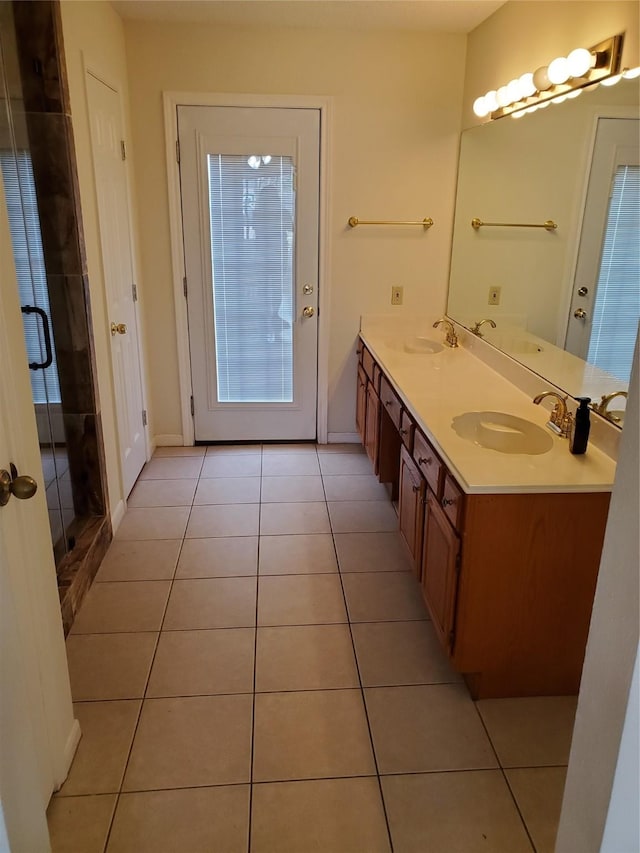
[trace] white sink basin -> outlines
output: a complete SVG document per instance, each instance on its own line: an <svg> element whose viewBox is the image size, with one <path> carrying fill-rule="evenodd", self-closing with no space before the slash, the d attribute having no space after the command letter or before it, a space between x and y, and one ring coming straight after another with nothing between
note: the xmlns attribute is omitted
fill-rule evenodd
<svg viewBox="0 0 640 853"><path fill-rule="evenodd" d="M443 350L443 345L427 337L421 336L411 336L401 340L396 340L389 343L390 348L404 352L414 354L420 354L427 355L439 353Z"/></svg>
<svg viewBox="0 0 640 853"><path fill-rule="evenodd" d="M503 412L482 411L484 412L467 412L453 418L452 427L458 435L485 448L495 450L502 453L536 455L548 452L553 446L553 438L545 429L525 419Z"/></svg>

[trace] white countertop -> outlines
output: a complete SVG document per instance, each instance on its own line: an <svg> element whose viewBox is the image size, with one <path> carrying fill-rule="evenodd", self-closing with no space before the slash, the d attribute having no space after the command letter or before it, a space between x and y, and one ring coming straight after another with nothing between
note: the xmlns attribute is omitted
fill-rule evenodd
<svg viewBox="0 0 640 853"><path fill-rule="evenodd" d="M527 420L544 428L549 416L549 409L533 403L530 397L465 349L445 347L435 354L414 354L403 351L402 345L406 332L394 324L366 323L364 317L360 335L421 429L425 434L466 493L551 493L611 491L615 474L615 461L590 443L585 454L577 456L569 452L568 441L547 430L553 441L550 451L536 455L505 453L484 447L457 434L452 427L453 418L466 412L489 411L505 412ZM442 330L430 329L430 323L418 332L412 328L408 334L422 334L439 343L444 341Z"/></svg>

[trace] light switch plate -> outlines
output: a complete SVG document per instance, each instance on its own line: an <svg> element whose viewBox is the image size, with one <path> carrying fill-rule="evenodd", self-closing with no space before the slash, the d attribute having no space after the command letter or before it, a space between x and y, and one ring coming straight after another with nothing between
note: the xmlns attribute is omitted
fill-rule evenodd
<svg viewBox="0 0 640 853"><path fill-rule="evenodd" d="M403 301L403 286L392 286L391 291L391 305L402 305Z"/></svg>
<svg viewBox="0 0 640 853"><path fill-rule="evenodd" d="M488 303L490 305L500 305L501 290L501 286L493 286L489 288Z"/></svg>

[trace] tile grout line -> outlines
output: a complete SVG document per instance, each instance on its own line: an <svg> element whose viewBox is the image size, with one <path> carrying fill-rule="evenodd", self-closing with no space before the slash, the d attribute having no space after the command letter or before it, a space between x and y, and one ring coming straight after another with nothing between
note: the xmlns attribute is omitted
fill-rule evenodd
<svg viewBox="0 0 640 853"><path fill-rule="evenodd" d="M478 707L476 700L472 700L475 709L483 729L486 734L492 750L498 763L498 767L505 783L520 819L533 852L536 853L537 849L526 822L507 777L498 753L482 715Z"/></svg>
<svg viewBox="0 0 640 853"><path fill-rule="evenodd" d="M197 491L196 485L190 508L173 572L158 632L142 694L140 705L135 725L121 779L103 848L103 853L107 852L117 811L119 806L123 786L130 761L146 698L146 694L151 676L169 603L178 565L184 544L187 530ZM200 467L201 474L206 454L202 459ZM200 479L199 474L198 483Z"/></svg>
<svg viewBox="0 0 640 853"><path fill-rule="evenodd" d="M257 546L256 562L255 613L253 671L252 711L251 720L250 760L249 775L249 792L247 838L247 853L251 851L252 840L254 768L255 726L256 702L257 656L258 630L259 577L260 543L263 472L263 463L264 455L263 448L261 444L260 459L260 475L258 517Z"/></svg>
<svg viewBox="0 0 640 853"><path fill-rule="evenodd" d="M389 818L383 792L379 767L369 715L363 687L361 672L353 635L352 626L342 575L331 517L329 510L324 481L324 476L322 482L333 545L342 595L347 618L347 622L354 660L359 683L359 687L371 748L380 799L386 827L390 851L393 853L394 847Z"/></svg>

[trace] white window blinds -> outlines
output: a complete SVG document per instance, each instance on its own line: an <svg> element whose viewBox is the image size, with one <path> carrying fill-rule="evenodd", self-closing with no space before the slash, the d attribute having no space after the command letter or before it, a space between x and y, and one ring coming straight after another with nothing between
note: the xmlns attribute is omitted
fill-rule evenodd
<svg viewBox="0 0 640 853"><path fill-rule="evenodd" d="M0 160L21 304L40 308L50 318L50 310L33 172L30 155L27 151L0 151ZM51 331L51 349L54 361L46 369L29 370L34 404L61 402L52 329ZM27 352L29 362L43 363L47 357L42 319L35 313L23 314L23 322Z"/></svg>
<svg viewBox="0 0 640 853"><path fill-rule="evenodd" d="M617 167L610 200L595 302L589 349L587 360L623 381L629 381L634 348L640 315L640 167L635 165L625 165Z"/></svg>
<svg viewBox="0 0 640 853"><path fill-rule="evenodd" d="M293 182L294 166L291 157L262 155L208 155L209 172L211 243L217 386L218 401L233 403L286 403L293 401L293 335L292 324L295 199Z"/></svg>

